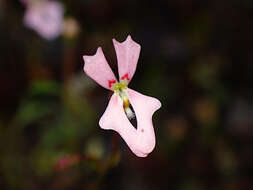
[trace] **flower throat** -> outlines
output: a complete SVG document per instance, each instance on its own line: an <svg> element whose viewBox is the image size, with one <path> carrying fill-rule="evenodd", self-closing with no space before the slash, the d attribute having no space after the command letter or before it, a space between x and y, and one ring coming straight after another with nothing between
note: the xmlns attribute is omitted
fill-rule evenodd
<svg viewBox="0 0 253 190"><path fill-rule="evenodd" d="M119 81L121 82L118 82L112 85L112 90L113 88L114 94L115 92L122 101L123 103L123 108L129 120L133 119L135 116L135 114L131 105L129 101L129 97L127 91L127 83L123 81Z"/></svg>

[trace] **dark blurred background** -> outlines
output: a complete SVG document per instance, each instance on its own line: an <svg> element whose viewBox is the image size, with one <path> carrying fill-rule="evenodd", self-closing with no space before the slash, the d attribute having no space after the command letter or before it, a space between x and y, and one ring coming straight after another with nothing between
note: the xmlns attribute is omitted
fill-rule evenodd
<svg viewBox="0 0 253 190"><path fill-rule="evenodd" d="M60 0L64 7L64 22L71 17L70 31L65 30L54 39L45 39L34 30L25 26L23 18L28 6L17 0L0 0L0 7L0 147L0 189L50 189L106 189L139 190L143 189L214 190L228 190L253 189L253 153L252 149L253 127L253 47L253 0L211 0L207 1L195 0L118 1L114 0ZM117 61L111 38L124 41L128 34L142 47L138 66L130 87L144 94L158 98L162 103L162 108L154 114L153 121L157 139L157 144L153 152L146 158L138 158L129 149L117 133L110 131L99 129L98 121L105 109L111 94L91 80L83 72L83 63L82 56L95 54L97 46L102 46L105 55L111 67L117 74Z"/></svg>

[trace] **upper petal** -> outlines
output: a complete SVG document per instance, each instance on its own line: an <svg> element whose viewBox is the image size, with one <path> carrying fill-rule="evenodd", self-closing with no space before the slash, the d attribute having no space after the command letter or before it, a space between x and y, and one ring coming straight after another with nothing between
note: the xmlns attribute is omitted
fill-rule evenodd
<svg viewBox="0 0 253 190"><path fill-rule="evenodd" d="M152 118L153 113L162 105L157 99L147 96L141 94L133 90L128 89L129 97L131 103L135 111L137 119L137 129L135 129L129 121L124 112L122 104L122 100L115 94L112 96L108 105L105 112L101 118L99 122L100 127L104 129L111 129L117 131L121 136L127 144L134 154L140 157L144 157L148 155L154 149L155 145L155 134L153 129Z"/></svg>
<svg viewBox="0 0 253 190"><path fill-rule="evenodd" d="M141 46L132 40L131 36L129 35L125 41L121 43L113 39L113 43L115 48L118 64L118 69L120 80L122 80L127 79L125 80L129 83L133 76L135 72L139 56L140 52Z"/></svg>
<svg viewBox="0 0 253 190"><path fill-rule="evenodd" d="M106 60L102 51L101 47L100 46L97 50L96 54L92 56L83 56L84 61L85 63L83 68L85 73L91 78L99 84L105 88L110 89L112 84L117 82L116 78Z"/></svg>

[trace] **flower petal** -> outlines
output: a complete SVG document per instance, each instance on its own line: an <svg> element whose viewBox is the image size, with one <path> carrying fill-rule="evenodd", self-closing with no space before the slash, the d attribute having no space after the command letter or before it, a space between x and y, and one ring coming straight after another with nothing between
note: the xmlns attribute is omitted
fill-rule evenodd
<svg viewBox="0 0 253 190"><path fill-rule="evenodd" d="M105 88L110 89L111 89L112 84L113 84L117 82L116 78L106 60L102 51L101 47L100 46L97 50L96 54L91 56L83 56L83 58L85 63L83 68L85 73L91 78L99 84Z"/></svg>
<svg viewBox="0 0 253 190"><path fill-rule="evenodd" d="M129 97L131 103L136 114L137 120L137 129L134 128L127 118L122 105L122 101L115 93L111 98L105 112L101 118L99 122L100 127L104 129L111 129L117 131L121 136L127 144L134 154L140 157L146 157L154 149L155 145L155 136L153 128L152 120L152 116L155 111L160 108L161 104L157 99L147 96L141 94L133 90L128 89Z"/></svg>
<svg viewBox="0 0 253 190"><path fill-rule="evenodd" d="M34 30L44 38L48 40L51 40L57 37L61 34L63 27L63 23L64 7L60 2L54 1L48 1L44 2L39 2L29 3L26 10L24 18L24 24L28 27Z"/></svg>
<svg viewBox="0 0 253 190"><path fill-rule="evenodd" d="M122 80L126 79L127 83L129 83L133 76L135 72L139 56L140 52L141 46L132 40L130 34L125 41L121 43L113 39L113 43L115 48L118 64L118 68L120 80Z"/></svg>

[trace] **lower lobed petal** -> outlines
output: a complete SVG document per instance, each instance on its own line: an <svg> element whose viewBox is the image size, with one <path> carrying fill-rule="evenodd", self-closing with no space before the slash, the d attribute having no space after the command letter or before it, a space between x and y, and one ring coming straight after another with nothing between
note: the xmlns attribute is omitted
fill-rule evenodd
<svg viewBox="0 0 253 190"><path fill-rule="evenodd" d="M155 135L152 120L152 116L155 111L161 107L160 101L155 98L144 95L128 88L127 90L128 92L130 102L135 112L137 120L137 129L134 128L128 119L124 111L121 100L116 94L113 94L107 107L104 113L99 122L100 127L104 129L109 129L114 130L119 133L124 140L132 151L135 154L140 157L145 157L151 152L152 152L155 146Z"/></svg>

